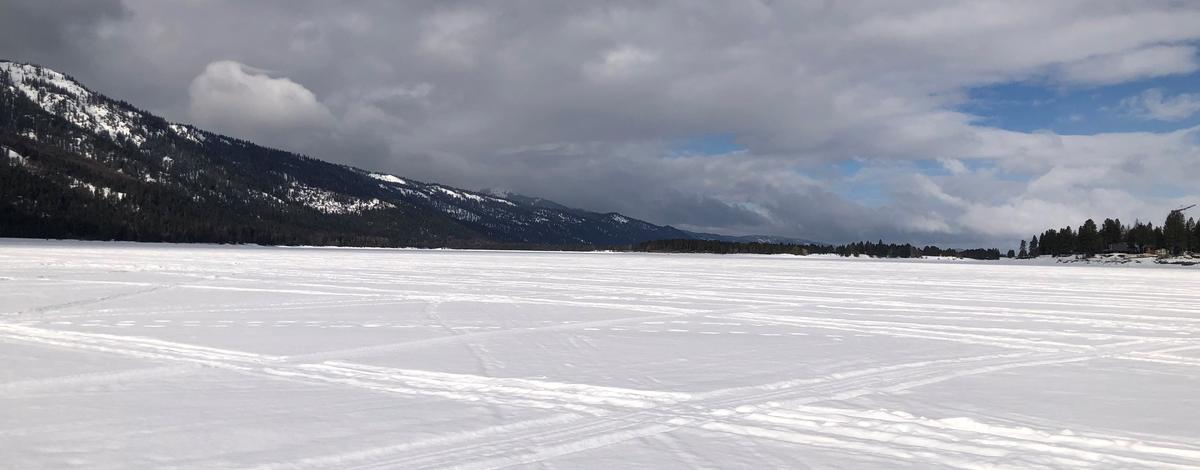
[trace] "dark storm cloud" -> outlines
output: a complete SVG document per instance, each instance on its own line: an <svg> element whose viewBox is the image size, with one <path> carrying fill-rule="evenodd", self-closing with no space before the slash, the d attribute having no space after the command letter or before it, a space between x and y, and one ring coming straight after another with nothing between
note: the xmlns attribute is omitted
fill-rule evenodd
<svg viewBox="0 0 1200 470"><path fill-rule="evenodd" d="M989 242L1106 210L1125 217L1171 203L1148 196L1156 185L1180 183L1178 174L1144 173L1132 179L1126 169L1143 155L1176 166L1197 160L1196 141L1187 133L1064 136L1011 132L977 125L978 118L958 111L969 88L1026 79L1061 87L1100 85L1195 71L1200 11L1176 2L1142 2L1136 11L1113 2L873 2L550 2L453 2L195 1L129 0L120 2L0 2L0 52L9 57L50 65L86 81L87 85L178 120L339 162L467 187L508 189L597 210L615 210L656 222L717 231L790 235L830 241L880 237L918 241ZM671 143L712 134L731 135L745 151L680 159ZM929 176L911 162L939 160L954 171ZM855 171L832 169L852 160Z"/></svg>
<svg viewBox="0 0 1200 470"><path fill-rule="evenodd" d="M0 56L18 60L36 57L42 64L53 67L79 68L88 66L90 46L111 32L110 25L127 17L129 13L119 0L86 0L64 1L24 0L7 0L0 3Z"/></svg>

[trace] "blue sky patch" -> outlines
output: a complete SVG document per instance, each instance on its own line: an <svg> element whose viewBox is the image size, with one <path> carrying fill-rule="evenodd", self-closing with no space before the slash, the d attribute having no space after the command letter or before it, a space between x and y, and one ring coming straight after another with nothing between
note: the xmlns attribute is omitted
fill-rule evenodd
<svg viewBox="0 0 1200 470"><path fill-rule="evenodd" d="M1200 72L1186 75L1169 76L1099 87L1071 87L1032 82L1016 82L977 88L969 91L970 99L958 110L982 117L977 124L1024 132L1048 130L1061 134L1088 134L1137 131L1164 132L1200 125L1200 114L1176 121L1157 121L1138 116L1134 110L1122 106L1122 101L1139 95L1148 89L1157 88L1167 97L1183 93L1200 93Z"/></svg>

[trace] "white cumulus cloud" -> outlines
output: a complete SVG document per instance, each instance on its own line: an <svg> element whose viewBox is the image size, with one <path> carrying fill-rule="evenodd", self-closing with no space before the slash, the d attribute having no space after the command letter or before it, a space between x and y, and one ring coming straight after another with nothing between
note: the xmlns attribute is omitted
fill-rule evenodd
<svg viewBox="0 0 1200 470"><path fill-rule="evenodd" d="M209 63L202 73L193 79L189 88L189 113L197 124L227 131L235 135L244 135L248 132L256 132L317 127L328 124L332 118L329 111L310 90L286 77L274 78L262 71L234 61L225 60Z"/></svg>

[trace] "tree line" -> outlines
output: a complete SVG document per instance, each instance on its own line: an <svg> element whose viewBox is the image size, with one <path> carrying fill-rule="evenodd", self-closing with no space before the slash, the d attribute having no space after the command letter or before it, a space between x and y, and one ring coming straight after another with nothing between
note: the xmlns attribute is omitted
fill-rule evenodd
<svg viewBox="0 0 1200 470"><path fill-rule="evenodd" d="M864 256L882 258L916 258L934 256L941 256L987 260L1001 259L1001 252L994 248L962 249L940 248L936 246L919 247L909 244L886 243L881 240L877 242L858 242L839 245L817 244L792 244L749 242L738 242L692 239L668 239L648 241L633 245L630 249L637 252L739 254L785 254L798 255L821 254L835 254L846 257L855 257Z"/></svg>
<svg viewBox="0 0 1200 470"><path fill-rule="evenodd" d="M1200 227L1194 218L1185 218L1183 211L1171 211L1162 226L1155 226L1151 223L1138 221L1131 225L1125 225L1119 219L1107 218L1099 225L1090 218L1077 228L1069 226L1048 229L1027 241L1021 240L1018 257L1083 255L1090 256L1101 253L1146 253L1163 252L1174 255L1200 251Z"/></svg>

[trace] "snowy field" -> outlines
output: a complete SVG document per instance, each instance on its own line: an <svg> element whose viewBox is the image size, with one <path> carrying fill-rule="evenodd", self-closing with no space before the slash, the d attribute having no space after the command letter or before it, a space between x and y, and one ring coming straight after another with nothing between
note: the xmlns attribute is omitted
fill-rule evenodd
<svg viewBox="0 0 1200 470"><path fill-rule="evenodd" d="M1200 269L845 259L823 257L672 255L232 247L0 240L0 467L9 468L637 468L1200 468Z"/></svg>

